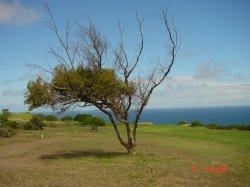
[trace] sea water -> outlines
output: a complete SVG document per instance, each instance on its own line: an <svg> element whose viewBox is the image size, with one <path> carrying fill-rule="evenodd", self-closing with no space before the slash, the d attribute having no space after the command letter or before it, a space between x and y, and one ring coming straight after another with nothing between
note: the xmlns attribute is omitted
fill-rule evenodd
<svg viewBox="0 0 250 187"><path fill-rule="evenodd" d="M190 123L194 120L198 120L205 124L209 124L211 123L219 125L236 125L241 124L250 125L250 106L229 106L227 107L207 107L173 108L149 109L145 109L142 114L140 120L142 122L151 122L154 124L177 124L181 121L186 121L184 122ZM61 114L57 114L58 117L67 116L67 115L74 116L79 113L87 113L96 116L102 117L105 121L109 121L108 117L100 111L96 110L82 110L80 111L69 111ZM131 123L134 119L130 119Z"/></svg>

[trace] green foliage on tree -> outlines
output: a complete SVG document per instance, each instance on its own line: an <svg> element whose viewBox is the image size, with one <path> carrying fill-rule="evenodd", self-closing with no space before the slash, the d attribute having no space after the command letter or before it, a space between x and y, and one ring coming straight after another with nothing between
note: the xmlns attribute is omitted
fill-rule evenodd
<svg viewBox="0 0 250 187"><path fill-rule="evenodd" d="M37 117L41 119L41 121L44 121L46 117L46 116L40 113L34 115L38 116Z"/></svg>
<svg viewBox="0 0 250 187"><path fill-rule="evenodd" d="M102 118L98 117L93 117L92 120L93 124L95 124L97 126L105 126L105 122Z"/></svg>
<svg viewBox="0 0 250 187"><path fill-rule="evenodd" d="M105 126L105 122L102 118L98 117L94 117L90 116L85 118L84 117L83 123L84 125L88 125L90 126L92 130L96 130L97 132L98 126Z"/></svg>
<svg viewBox="0 0 250 187"><path fill-rule="evenodd" d="M98 117L92 117L91 122L90 126L91 124L91 129L94 130L96 130L97 132L98 126L105 126L105 122L102 118Z"/></svg>
<svg viewBox="0 0 250 187"><path fill-rule="evenodd" d="M203 125L202 122L198 121L199 120L194 120L193 122L192 120L190 127L198 127Z"/></svg>
<svg viewBox="0 0 250 187"><path fill-rule="evenodd" d="M69 125L71 122L71 120L72 122L74 118L71 116L65 116L61 118L61 121L63 121L67 123Z"/></svg>
<svg viewBox="0 0 250 187"><path fill-rule="evenodd" d="M112 69L104 69L97 71L93 69L86 68L79 66L74 70L69 69L68 71L65 67L61 65L55 67L52 81L50 85L54 85L54 87L50 86L39 78L35 81L30 81L27 86L29 94L26 97L25 103L29 105L30 110L41 106L48 105L52 107L52 108L56 108L58 102L62 103L67 102L72 99L72 95L79 95L82 101L92 102L96 102L103 99L104 97L109 100L113 100L122 95L130 95L134 93L135 89L132 83L129 85L127 85L120 80ZM70 77L70 85L71 89L55 89L60 88L68 87L69 85L68 77Z"/></svg>
<svg viewBox="0 0 250 187"><path fill-rule="evenodd" d="M89 125L89 127L92 123L93 117L91 115L90 117L86 117L83 122L85 126L86 125Z"/></svg>
<svg viewBox="0 0 250 187"><path fill-rule="evenodd" d="M47 115L45 118L45 120L50 122L50 126L51 125L56 121L59 120L55 117L57 116L51 115Z"/></svg>
<svg viewBox="0 0 250 187"><path fill-rule="evenodd" d="M72 121L74 118L71 116L65 116L61 118L61 121Z"/></svg>
<svg viewBox="0 0 250 187"><path fill-rule="evenodd" d="M87 125L88 121L85 119L90 118L92 118L92 115L88 114L78 114L74 117L74 121L78 121L80 124L81 125Z"/></svg>
<svg viewBox="0 0 250 187"><path fill-rule="evenodd" d="M181 121L177 124L179 125L183 125L188 124L184 121Z"/></svg>
<svg viewBox="0 0 250 187"><path fill-rule="evenodd" d="M153 92L164 80L168 75L175 61L179 47L179 35L173 23L168 21L168 16L167 11L162 10L160 15L168 43L167 58L166 62L162 63L158 60L156 60L155 66L150 69L147 74L141 73L137 73L142 62L141 55L142 57L145 42L143 32L143 19L136 15L136 20L138 27L139 44L134 57L130 59L125 47L123 34L123 30L119 26L120 38L116 45L112 46L90 21L88 26L78 24L78 29L74 32L79 34L73 36L71 31L72 25L68 22L65 28L65 35L61 35L48 5L47 10L51 19L47 23L48 28L52 30L59 42L59 49L51 48L51 53L58 63L54 67L50 66L48 70L41 67L45 72L49 73L48 79L44 80L42 77L29 81L27 88L27 93L25 96L25 103L29 105L29 111L39 107L50 107L54 110L59 110L64 111L69 109L74 106L81 107L93 106L105 114L110 119L120 143L126 148L129 154L134 149L137 144L137 128L140 117L144 109L148 103ZM117 125L117 121L122 124L126 131L125 136L127 137L123 138ZM130 121L132 109L133 111L133 128L131 131ZM77 119L82 125L85 119Z"/></svg>

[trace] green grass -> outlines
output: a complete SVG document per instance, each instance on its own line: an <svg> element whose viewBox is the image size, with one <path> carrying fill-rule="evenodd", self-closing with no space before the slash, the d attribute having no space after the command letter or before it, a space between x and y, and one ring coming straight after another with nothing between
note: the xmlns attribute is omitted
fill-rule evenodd
<svg viewBox="0 0 250 187"><path fill-rule="evenodd" d="M33 114L25 113L10 113L12 114L8 117L9 119L9 120L24 121L26 121L30 119L31 119L32 115Z"/></svg>
<svg viewBox="0 0 250 187"><path fill-rule="evenodd" d="M47 127L42 131L26 131L20 130L16 136L12 138L0 138L0 186L249 186L250 182L250 132L245 131L227 130L214 130L201 127L197 128L186 127L182 127L171 125L149 126L140 126L138 129L138 146L136 150L136 155L127 155L125 149L119 144L112 126L100 127L98 132L91 131L89 127L79 127L75 125L64 125L57 123L55 127ZM206 171L206 166L226 166L227 173L217 172L212 173ZM192 166L196 165L200 166L200 172L192 172ZM40 138L43 133L44 138ZM122 131L123 136L126 133Z"/></svg>

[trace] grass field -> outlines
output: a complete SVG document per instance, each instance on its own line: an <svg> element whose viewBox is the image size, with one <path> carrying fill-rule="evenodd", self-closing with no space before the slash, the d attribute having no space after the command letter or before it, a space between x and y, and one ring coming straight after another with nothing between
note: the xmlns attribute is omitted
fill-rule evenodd
<svg viewBox="0 0 250 187"><path fill-rule="evenodd" d="M0 138L0 187L13 186L115 186L209 186L250 186L250 132L245 131L227 130L214 130L203 128L180 127L172 125L150 126L139 127L138 132L138 146L136 151L136 155L127 155L126 150L122 148L117 139L112 126L100 127L98 132L93 132L87 127L79 127L75 125L59 125L56 127L47 127L42 131L28 131L20 130L16 136L11 138ZM216 172L206 172L206 166L209 166L209 171L213 167L224 166L228 170L224 171L216 169ZM199 170L192 171L192 166L199 166ZM45 138L40 138L42 134Z"/></svg>
<svg viewBox="0 0 250 187"><path fill-rule="evenodd" d="M9 120L24 121L26 121L30 119L31 119L32 115L33 114L25 113L10 113L12 114L8 117L9 119Z"/></svg>

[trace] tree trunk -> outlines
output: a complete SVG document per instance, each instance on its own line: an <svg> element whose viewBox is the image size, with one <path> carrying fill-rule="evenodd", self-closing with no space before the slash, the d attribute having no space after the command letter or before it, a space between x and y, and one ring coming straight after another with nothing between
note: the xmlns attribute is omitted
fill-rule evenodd
<svg viewBox="0 0 250 187"><path fill-rule="evenodd" d="M127 152L129 154L134 153L134 149L135 147L133 143L130 144L129 142L126 146Z"/></svg>
<svg viewBox="0 0 250 187"><path fill-rule="evenodd" d="M127 143L123 141L123 140L118 129L117 125L112 116L110 113L106 112L107 116L108 115L111 122L114 128L120 143L121 143L121 145L125 147L127 149L127 153L129 154L134 153L134 149L136 145L131 136L131 132L130 127L128 122L124 122L125 128L126 126L127 136L128 141ZM133 132L133 134L136 134L136 132Z"/></svg>

